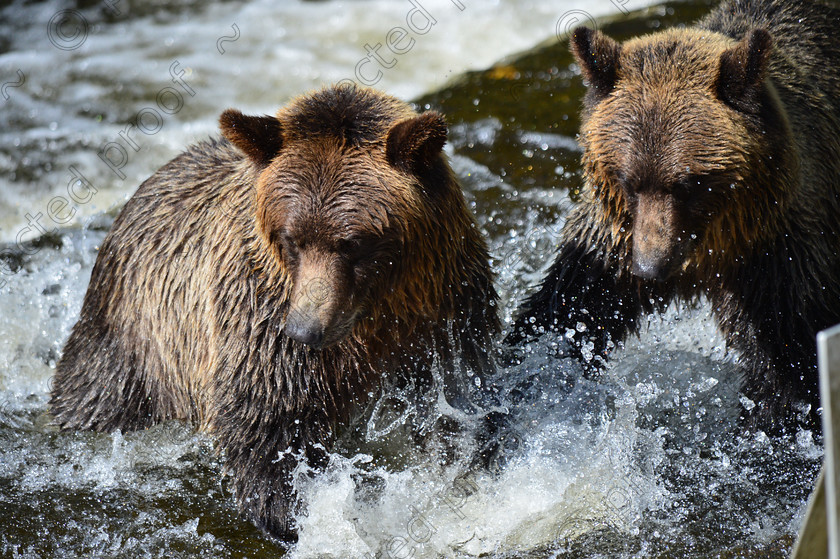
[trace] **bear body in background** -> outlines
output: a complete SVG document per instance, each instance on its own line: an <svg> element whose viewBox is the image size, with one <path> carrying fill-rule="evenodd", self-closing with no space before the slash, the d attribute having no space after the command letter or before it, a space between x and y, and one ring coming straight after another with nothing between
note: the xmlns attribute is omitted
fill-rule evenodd
<svg viewBox="0 0 840 559"><path fill-rule="evenodd" d="M749 421L764 428L778 428L810 405L809 426L819 428L815 333L840 321L840 44L836 37L840 10L802 1L728 0L693 28L669 30L619 43L594 30L576 28L570 43L588 85L579 137L584 149L582 199L567 218L557 256L539 289L524 302L507 342L522 343L549 331L579 330L570 352L600 362L611 346L639 328L641 315L665 308L675 298L691 300L702 294L710 301L720 329L745 366L744 393L756 402Z"/></svg>
<svg viewBox="0 0 840 559"><path fill-rule="evenodd" d="M470 374L487 372L490 337L499 329L487 249L442 151L447 131L442 117L433 111L418 115L407 104L373 90L341 86L302 96L280 110L277 116L251 117L229 109L219 119L224 139L198 143L147 179L125 206L99 251L78 323L74 327L57 368L51 404L56 423L64 429L139 430L168 419L185 419L214 434L225 456L238 505L263 529L287 542L295 539L294 513L300 509L290 476L302 454L315 466L322 465L335 429L363 405L385 375L404 375L408 382L426 382L433 365L444 369L448 394L468 407Z"/></svg>

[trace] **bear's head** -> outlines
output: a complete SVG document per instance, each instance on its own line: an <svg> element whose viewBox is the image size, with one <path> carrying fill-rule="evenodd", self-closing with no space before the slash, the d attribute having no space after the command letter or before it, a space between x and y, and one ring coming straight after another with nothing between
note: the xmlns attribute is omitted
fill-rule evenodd
<svg viewBox="0 0 840 559"><path fill-rule="evenodd" d="M763 238L781 215L789 193L787 173L794 173L790 129L767 73L773 43L769 33L761 29L750 30L739 42L714 32L692 29L666 31L620 43L599 32L582 27L573 32L570 45L589 87L584 102L580 139L584 148L583 164L586 187L601 206L605 229L610 230L616 245L624 245L632 274L644 279L666 280L693 266L696 271L718 267L722 259L733 259Z"/></svg>
<svg viewBox="0 0 840 559"><path fill-rule="evenodd" d="M277 116L247 116L235 110L224 111L220 119L222 134L248 157L259 173L256 188L256 222L260 237L281 267L286 285L287 311L284 330L288 337L319 350L341 342L355 329L386 320L396 321L392 313L424 312L411 295L424 288L433 293L436 286L423 286L423 273L411 279L413 249L419 246L429 261L438 258L430 230L447 225L438 208L453 204L451 198L461 194L453 190L449 168L441 154L448 130L441 115L432 111L417 115L407 104L373 90L348 86L337 86L298 98L279 111Z"/></svg>

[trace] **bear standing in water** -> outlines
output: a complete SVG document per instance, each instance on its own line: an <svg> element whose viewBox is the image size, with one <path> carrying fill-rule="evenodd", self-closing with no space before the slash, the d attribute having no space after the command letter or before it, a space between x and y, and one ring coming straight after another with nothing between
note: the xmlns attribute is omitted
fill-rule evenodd
<svg viewBox="0 0 840 559"><path fill-rule="evenodd" d="M804 404L810 405L809 425L819 426L814 412L819 407L815 334L840 321L840 43L836 38L840 10L800 1L728 0L695 27L665 31L619 43L596 31L578 27L571 36L571 47L588 85L579 137L584 149L582 200L567 218L556 259L538 291L525 301L508 341L516 344L544 333L585 327L570 350L580 357L604 356L609 346L639 328L640 315L664 308L673 298L691 299L705 293L728 344L739 352L745 367L744 392L758 404L751 417L764 428L778 428Z"/></svg>
<svg viewBox="0 0 840 559"><path fill-rule="evenodd" d="M105 431L143 429L166 419L185 419L214 434L225 454L238 504L260 527L288 542L296 539L293 517L298 507L290 475L301 452L313 465L321 465L335 429L363 404L384 375L399 375L422 384L435 364L443 366L452 399L470 391L467 375L486 372L490 339L499 329L487 249L442 151L447 132L442 116L431 111L418 115L407 104L372 90L340 86L295 99L275 116L251 117L230 109L220 116L223 139L194 145L145 181L124 208L99 251L81 313L58 364L50 408L61 428Z"/></svg>

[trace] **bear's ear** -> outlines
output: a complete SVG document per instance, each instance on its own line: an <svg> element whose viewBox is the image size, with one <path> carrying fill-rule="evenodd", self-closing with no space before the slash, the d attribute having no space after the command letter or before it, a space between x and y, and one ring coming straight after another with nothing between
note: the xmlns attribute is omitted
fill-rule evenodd
<svg viewBox="0 0 840 559"><path fill-rule="evenodd" d="M621 53L621 45L609 37L600 32L582 26L575 29L570 38L571 49L581 69L583 76L589 82L590 91L594 91L599 98L604 97L610 93L615 85L619 66L619 57Z"/></svg>
<svg viewBox="0 0 840 559"><path fill-rule="evenodd" d="M394 125L387 134L386 155L389 164L404 171L417 173L426 170L434 160L441 152L447 138L447 126L443 117L440 113L433 111L428 111L420 115L400 122Z"/></svg>
<svg viewBox="0 0 840 559"><path fill-rule="evenodd" d="M282 130L279 119L269 116L248 116L235 109L228 109L221 114L219 121L222 135L245 154L260 167L266 167L280 151L283 143Z"/></svg>
<svg viewBox="0 0 840 559"><path fill-rule="evenodd" d="M738 44L722 53L720 57L720 64L717 82L717 94L721 100L737 109L748 112L754 112L757 108L757 96L764 78L772 48L772 38L769 32L763 29L754 29L749 32Z"/></svg>

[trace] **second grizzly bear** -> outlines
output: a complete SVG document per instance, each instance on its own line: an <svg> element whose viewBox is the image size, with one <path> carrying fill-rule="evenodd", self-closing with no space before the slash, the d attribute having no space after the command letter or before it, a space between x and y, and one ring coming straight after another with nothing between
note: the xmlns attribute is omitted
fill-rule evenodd
<svg viewBox="0 0 840 559"><path fill-rule="evenodd" d="M752 415L765 427L777 426L805 402L814 412L819 405L815 333L840 321L840 44L835 38L840 11L822 5L778 0L729 0L693 28L664 31L619 44L603 34L584 28L575 29L570 44L588 85L579 137L583 145L584 197L565 222L558 256L539 290L524 303L510 340L516 342L548 330L584 329L572 351L602 356L612 342L638 329L640 314L660 309L676 297L687 299L706 294L729 345L739 352L746 367L744 392L758 404ZM819 425L812 412L810 424Z"/></svg>
<svg viewBox="0 0 840 559"><path fill-rule="evenodd" d="M490 339L498 328L488 251L442 151L447 131L442 116L431 111L418 116L407 104L369 89L335 87L298 98L273 116L251 117L229 109L220 118L224 140L201 143L187 150L144 182L119 215L99 252L81 312L57 368L50 409L60 427L100 430L141 429L170 418L187 419L214 433L224 453L239 506L259 525L282 540L295 540L292 472L301 453L318 466L337 426L368 398L384 374L399 374L422 383L433 366L442 366L456 384L466 385L466 372L484 373Z"/></svg>

